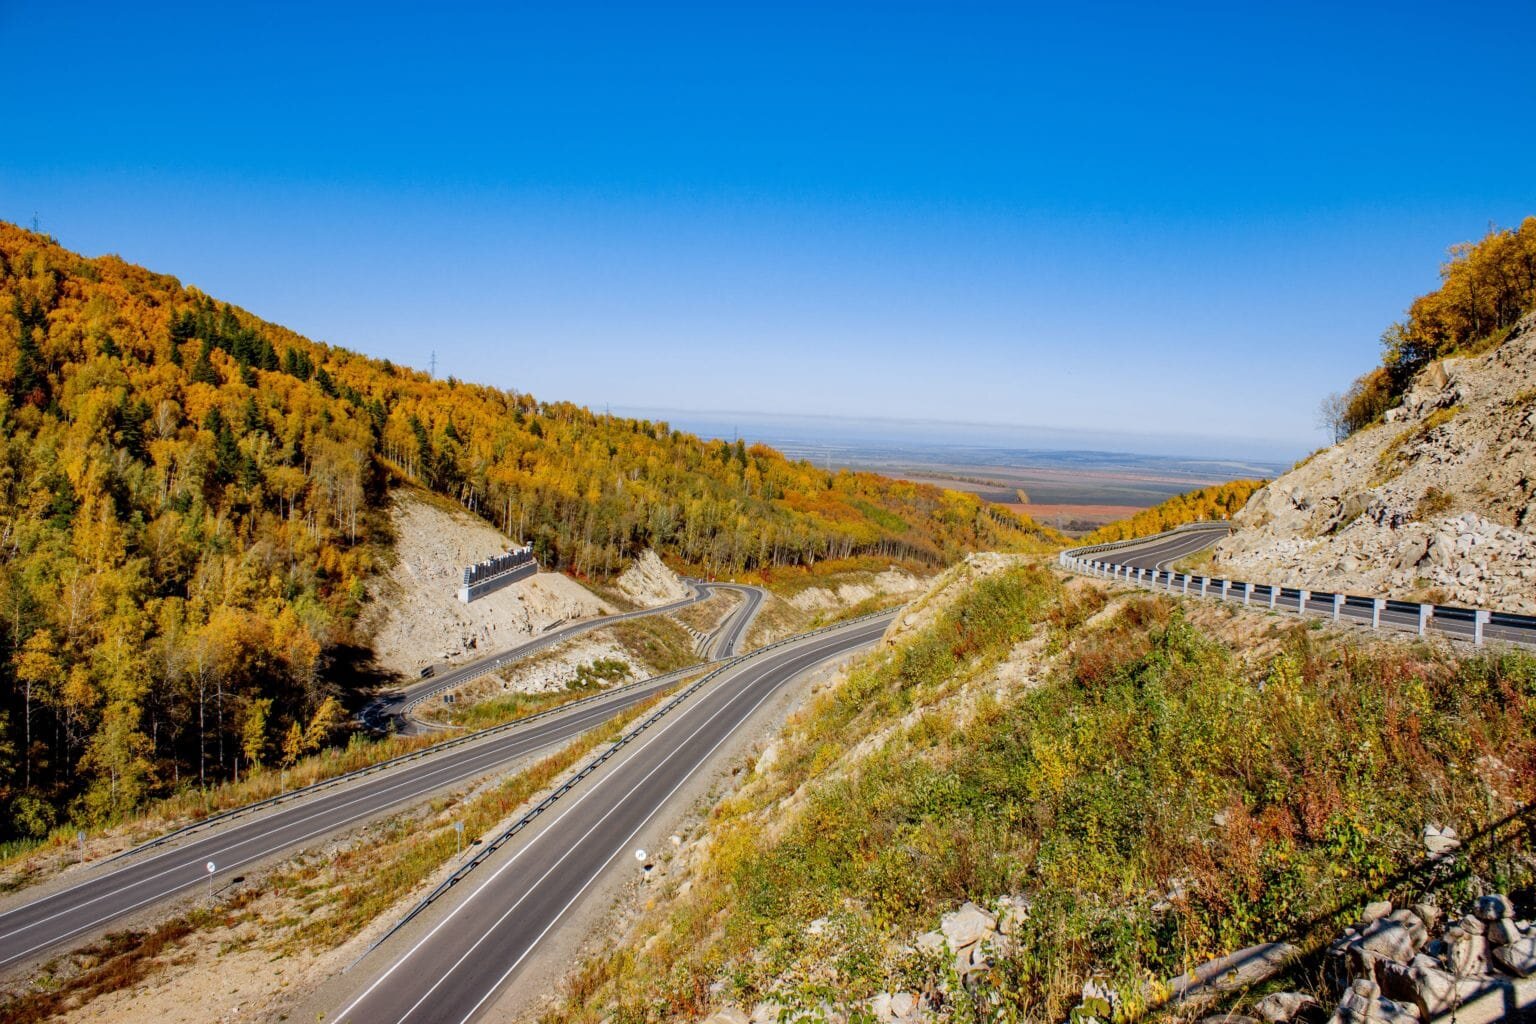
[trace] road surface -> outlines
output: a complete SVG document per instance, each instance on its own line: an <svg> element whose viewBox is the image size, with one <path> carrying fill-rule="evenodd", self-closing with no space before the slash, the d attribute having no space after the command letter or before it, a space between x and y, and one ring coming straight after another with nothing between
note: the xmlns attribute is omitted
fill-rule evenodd
<svg viewBox="0 0 1536 1024"><path fill-rule="evenodd" d="M822 664L876 644L895 612L832 632L793 641L737 663L637 739L633 750L583 781L550 810L551 821L524 841L510 844L461 883L468 894L422 925L423 934L402 932L358 965L358 986L328 1020L356 1024L461 1024L482 1016L539 945L617 859L630 857L634 838L757 710L784 686Z"/></svg>
<svg viewBox="0 0 1536 1024"><path fill-rule="evenodd" d="M1175 534L1150 537L1144 542L1078 556L1086 560L1150 571L1147 581L1156 589L1170 589L1176 593L1200 594L1202 576L1166 571L1174 562L1210 546L1230 532L1226 523L1215 523ZM1335 612L1334 593L1324 591L1303 593L1299 588L1254 584L1250 592L1241 582L1233 583L1223 591L1223 579L1211 576L1205 586L1207 596L1262 609L1272 608L1332 619ZM1378 611L1371 597L1343 595L1337 610L1339 621L1370 626L1373 620L1386 627L1417 632L1420 624L1420 604L1389 599ZM1494 612L1483 628L1484 641L1499 641L1536 647L1536 618ZM1474 610L1436 606L1428 628L1462 641L1475 638Z"/></svg>

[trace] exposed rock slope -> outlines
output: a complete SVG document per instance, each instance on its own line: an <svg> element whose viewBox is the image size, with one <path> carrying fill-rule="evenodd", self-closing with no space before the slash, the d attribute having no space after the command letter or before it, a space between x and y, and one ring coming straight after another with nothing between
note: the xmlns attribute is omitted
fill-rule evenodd
<svg viewBox="0 0 1536 1024"><path fill-rule="evenodd" d="M1399 407L1389 411L1385 420L1320 453L1254 495L1234 521L1240 530L1215 549L1216 570L1237 578L1349 592L1446 601L1528 613L1536 612L1536 313L1525 316L1502 345L1482 355L1433 363L1421 373Z"/></svg>
<svg viewBox="0 0 1536 1024"><path fill-rule="evenodd" d="M647 549L616 579L615 585L619 592L642 607L653 607L677 601L687 597L690 591L686 583L664 563L654 550Z"/></svg>
<svg viewBox="0 0 1536 1024"><path fill-rule="evenodd" d="M466 605L458 600L457 589L464 566L508 549L512 542L486 522L443 501L405 490L396 493L390 509L397 563L369 588L378 619L374 625L373 649L381 668L412 677L425 663L466 661L516 644L556 622L610 613L611 607L574 581L558 573L540 573Z"/></svg>

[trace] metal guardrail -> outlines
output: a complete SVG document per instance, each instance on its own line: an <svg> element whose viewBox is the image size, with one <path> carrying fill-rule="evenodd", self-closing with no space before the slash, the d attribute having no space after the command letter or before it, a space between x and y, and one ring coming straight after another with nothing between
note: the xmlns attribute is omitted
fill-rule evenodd
<svg viewBox="0 0 1536 1024"><path fill-rule="evenodd" d="M1058 563L1065 569L1087 575L1116 580L1152 590L1232 601L1240 598L1243 606L1329 617L1336 623L1345 619L1375 629L1411 630L1424 637L1432 630L1456 639L1470 639L1476 647L1485 644L1490 627L1499 632L1493 639L1536 647L1536 616L1489 610L1289 587L1130 566L1110 560L1084 557L1149 542L1214 524L1193 524L1130 541L1072 549L1060 553Z"/></svg>
<svg viewBox="0 0 1536 1024"><path fill-rule="evenodd" d="M165 844L212 825L228 821L247 813L290 801L413 761L424 759L511 731L520 729L532 723L647 686L661 686L696 673L710 671L710 663L706 662L616 687L505 723L480 730L279 794L208 816L107 858L99 863L109 863Z"/></svg>
<svg viewBox="0 0 1536 1024"><path fill-rule="evenodd" d="M666 614L708 599L707 595L701 595L697 587L690 586L690 597L664 605L585 620L571 625L572 633L558 637L544 637L542 633L562 626L566 620L560 620L545 627L543 631L517 647L458 669L450 670L453 674L435 686L410 698L400 710L403 717L426 701L569 639L629 620ZM369 712L376 709L380 702L376 700L361 711L357 718L366 726L373 727L366 720Z"/></svg>
<svg viewBox="0 0 1536 1024"><path fill-rule="evenodd" d="M562 797L678 706L722 673L779 648L885 616L895 616L899 608L886 609L779 640L728 660L686 688L578 770L456 870L366 949L346 970L354 967L522 831Z"/></svg>

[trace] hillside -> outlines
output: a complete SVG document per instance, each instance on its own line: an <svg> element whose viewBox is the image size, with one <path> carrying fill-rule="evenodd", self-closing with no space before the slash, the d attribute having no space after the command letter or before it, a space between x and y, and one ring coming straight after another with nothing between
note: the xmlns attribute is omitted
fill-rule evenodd
<svg viewBox="0 0 1536 1024"><path fill-rule="evenodd" d="M977 547L1041 545L1052 540L1025 519L967 496L865 474L825 472L761 446L706 442L657 422L600 416L578 406L428 375L313 341L117 257L84 258L37 234L0 223L0 732L0 801L8 834L40 834L66 810L93 820L124 813L148 794L275 763L327 742L339 720L351 663L370 638L357 627L389 538L386 503L391 480L428 487L533 545L544 567L601 578L618 572L648 546L707 573L813 564L825 558L870 555L941 564Z"/></svg>
<svg viewBox="0 0 1536 1024"><path fill-rule="evenodd" d="M572 969L563 999L544 1021L740 1024L809 1019L877 1022L1146 1019L1180 973L1257 943L1292 943L1300 959L1276 982L1331 1005L1329 942L1379 899L1449 920L1484 892L1524 892L1535 881L1524 811L1532 797L1536 661L1523 653L1460 658L1445 650L1333 631L1241 609L1146 595L1081 578L1064 578L1025 558L981 554L952 569L887 633L888 644L822 689L699 819L615 920L597 926L592 956ZM1193 1019L1218 1008L1248 1014L1261 990L1242 1001L1187 1006L1175 1019Z"/></svg>
<svg viewBox="0 0 1536 1024"><path fill-rule="evenodd" d="M1383 366L1357 381L1339 415L1342 441L1312 457L1255 494L1234 521L1240 530L1214 550L1213 569L1238 578L1331 590L1472 605L1525 613L1536 612L1536 279L1536 219L1530 219L1516 232L1496 232L1477 245L1455 248L1441 289L1414 302L1408 320L1387 332Z"/></svg>

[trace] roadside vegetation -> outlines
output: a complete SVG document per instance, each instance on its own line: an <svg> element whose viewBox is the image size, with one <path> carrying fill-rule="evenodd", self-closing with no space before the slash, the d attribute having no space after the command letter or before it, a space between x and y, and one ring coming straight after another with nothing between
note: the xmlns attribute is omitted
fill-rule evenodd
<svg viewBox="0 0 1536 1024"><path fill-rule="evenodd" d="M86 1005L101 996L139 986L156 972L192 969L181 966L194 961L189 949L211 933L260 935L226 943L219 955L255 950L266 963L292 957L306 960L342 946L376 923L392 923L388 915L403 913L410 899L418 899L453 860L473 849L472 841L493 833L563 775L657 706L667 695L658 695L577 739L559 751L497 781L450 795L382 820L320 850L309 851L294 862L221 893L216 902L191 909L149 929L119 931L47 965L23 985L0 994L0 1024L31 1024ZM461 848L456 823L463 823L468 850ZM261 924L256 930L241 927L253 922Z"/></svg>
<svg viewBox="0 0 1536 1024"><path fill-rule="evenodd" d="M857 1013L874 992L929 987L944 969L903 947L961 902L1022 898L1028 906L1012 951L948 1008L952 1020L1066 1020L1090 977L1126 994L1129 1016L1146 1009L1145 985L1254 942L1288 940L1314 955L1367 901L1386 898L1456 905L1482 891L1517 891L1535 881L1525 809L1536 790L1536 657L1500 651L1462 658L1441 647L1367 640L1237 610L1186 606L1168 597L1114 596L1090 580L1066 581L1040 566L1018 565L971 583L949 608L860 664L798 714L742 788L714 807L671 892L638 916L621 948L581 964L552 1020L673 1021L768 1000L790 1011ZM1430 823L1454 825L1465 842L1456 859L1427 863L1420 833Z"/></svg>

